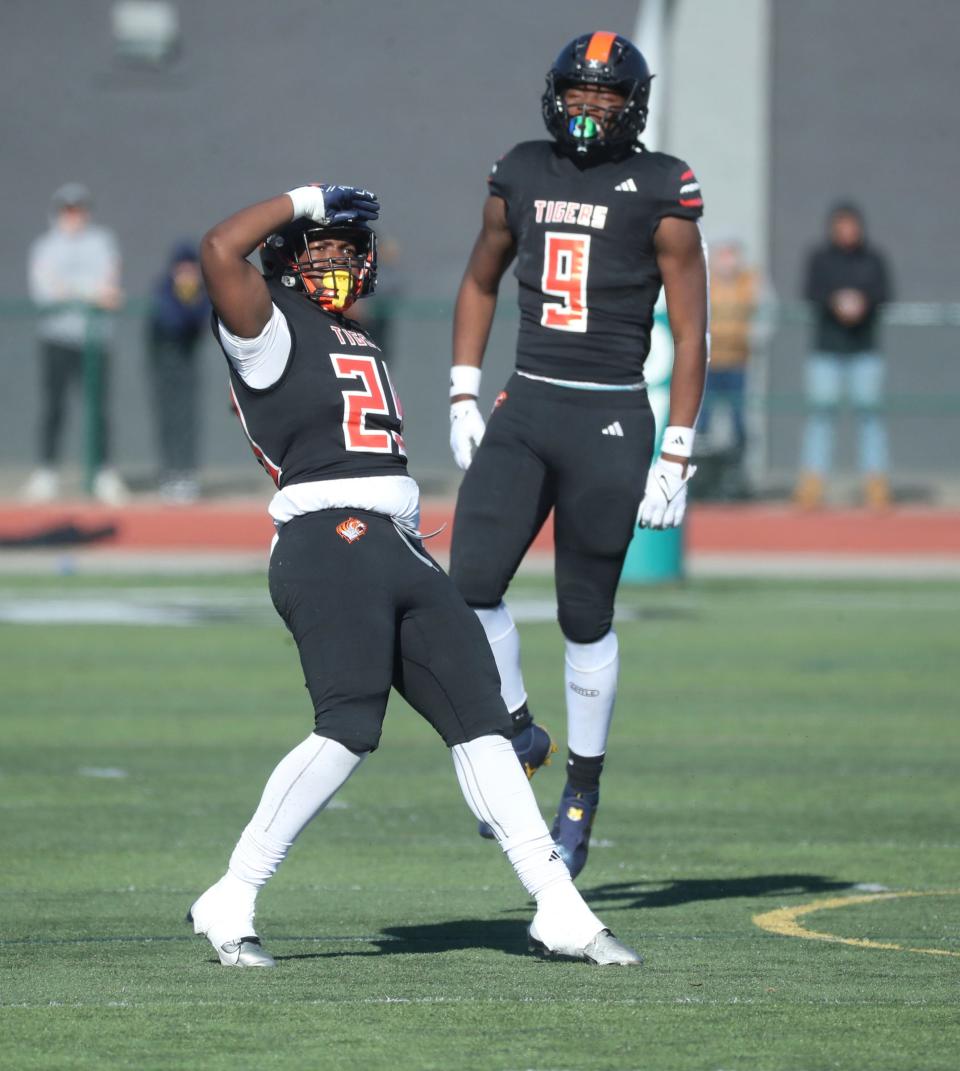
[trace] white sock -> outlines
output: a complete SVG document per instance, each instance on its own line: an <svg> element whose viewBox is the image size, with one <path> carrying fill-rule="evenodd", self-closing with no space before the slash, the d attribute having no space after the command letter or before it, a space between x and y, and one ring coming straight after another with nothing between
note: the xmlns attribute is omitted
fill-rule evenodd
<svg viewBox="0 0 960 1071"><path fill-rule="evenodd" d="M508 711L512 713L520 708L527 699L521 668L519 634L505 603L501 602L498 606L492 609L476 607L475 611L483 627L495 659L501 680L501 693Z"/></svg>
<svg viewBox="0 0 960 1071"><path fill-rule="evenodd" d="M365 758L331 739L312 734L280 760L267 782L258 807L242 834L231 856L227 872L216 886L238 912L249 910L251 921L257 892L275 872L299 834L328 803Z"/></svg>
<svg viewBox="0 0 960 1071"><path fill-rule="evenodd" d="M552 935L573 942L578 947L585 945L605 926L589 908L573 885L566 867L560 858L538 807L528 780L508 740L498 735L488 735L454 746L451 750L461 790L474 815L491 826L501 847L528 893L537 901L537 933L553 947Z"/></svg>
<svg viewBox="0 0 960 1071"><path fill-rule="evenodd" d="M567 707L568 745L571 752L586 757L596 757L605 753L616 696L619 665L618 644L616 633L612 630L599 640L588 644L580 644L567 640L565 655L565 694Z"/></svg>

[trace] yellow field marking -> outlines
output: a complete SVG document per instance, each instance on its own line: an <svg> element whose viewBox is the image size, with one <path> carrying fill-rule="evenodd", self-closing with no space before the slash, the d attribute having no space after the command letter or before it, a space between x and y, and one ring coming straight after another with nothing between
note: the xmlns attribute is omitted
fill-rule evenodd
<svg viewBox="0 0 960 1071"><path fill-rule="evenodd" d="M960 889L936 891L908 891L879 893L857 896L832 898L754 915L752 921L762 929L779 935L831 942L876 949L904 951L937 956L960 957L960 952L934 948L916 948L890 942L879 942L866 939L842 937L837 935L807 929L796 920L815 912L879 901L930 896L949 896L960 895Z"/></svg>

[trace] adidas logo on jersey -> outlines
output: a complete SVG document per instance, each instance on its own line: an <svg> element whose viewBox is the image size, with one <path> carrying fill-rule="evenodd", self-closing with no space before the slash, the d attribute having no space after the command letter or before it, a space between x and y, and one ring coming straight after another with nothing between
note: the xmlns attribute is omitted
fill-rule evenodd
<svg viewBox="0 0 960 1071"><path fill-rule="evenodd" d="M638 188L632 176L614 187L615 191L622 192L637 192Z"/></svg>
<svg viewBox="0 0 960 1071"><path fill-rule="evenodd" d="M624 437L624 431L619 421L615 421L603 429L601 434L618 437Z"/></svg>

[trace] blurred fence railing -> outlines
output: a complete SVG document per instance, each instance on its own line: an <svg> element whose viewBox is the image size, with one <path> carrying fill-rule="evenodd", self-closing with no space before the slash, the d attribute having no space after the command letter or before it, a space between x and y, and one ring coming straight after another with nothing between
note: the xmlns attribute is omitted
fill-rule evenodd
<svg viewBox="0 0 960 1071"><path fill-rule="evenodd" d="M902 302L889 305L882 316L881 349L887 358L887 381L883 409L891 440L894 473L903 481L945 485L960 477L960 303ZM384 346L406 409L412 466L417 474L452 486L457 476L447 449L446 390L452 303L449 299L375 297L358 308L375 334L386 330L390 339ZM749 433L747 461L752 483L762 486L790 479L797 466L798 448L806 409L803 370L809 343L811 313L803 303L785 303L763 309L747 374L745 401ZM108 403L115 445L114 460L123 469L148 473L155 462L153 405L146 368L145 322L149 307L145 299L130 299L115 316ZM42 389L36 356L36 309L23 299L0 299L0 374L4 386L0 408L0 457L7 468L33 465ZM204 464L217 469L250 467L245 447L226 404L222 361L211 339L207 344L200 410ZM512 368L517 322L516 303L505 293L500 302L486 362L482 403L491 403ZM75 399L65 454L68 460L90 468L95 462L86 445L85 423ZM844 417L837 443L837 469L854 470L853 422ZM702 446L721 449L730 425L721 417Z"/></svg>

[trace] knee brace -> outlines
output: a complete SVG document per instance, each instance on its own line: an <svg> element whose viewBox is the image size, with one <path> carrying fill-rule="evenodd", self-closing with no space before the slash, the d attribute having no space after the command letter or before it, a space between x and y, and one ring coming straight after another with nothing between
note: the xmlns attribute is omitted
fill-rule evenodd
<svg viewBox="0 0 960 1071"><path fill-rule="evenodd" d="M495 609L500 605L510 579L501 577L488 561L471 556L451 563L449 573L451 579L468 606L475 610Z"/></svg>
<svg viewBox="0 0 960 1071"><path fill-rule="evenodd" d="M575 598L560 596L558 608L558 620L562 633L567 640L579 644L591 644L603 638L611 630L613 618L613 604L595 596L580 595Z"/></svg>
<svg viewBox="0 0 960 1071"><path fill-rule="evenodd" d="M315 714L315 734L335 741L353 753L359 755L378 750L383 720L378 714L354 707L348 709L338 709L326 710Z"/></svg>

